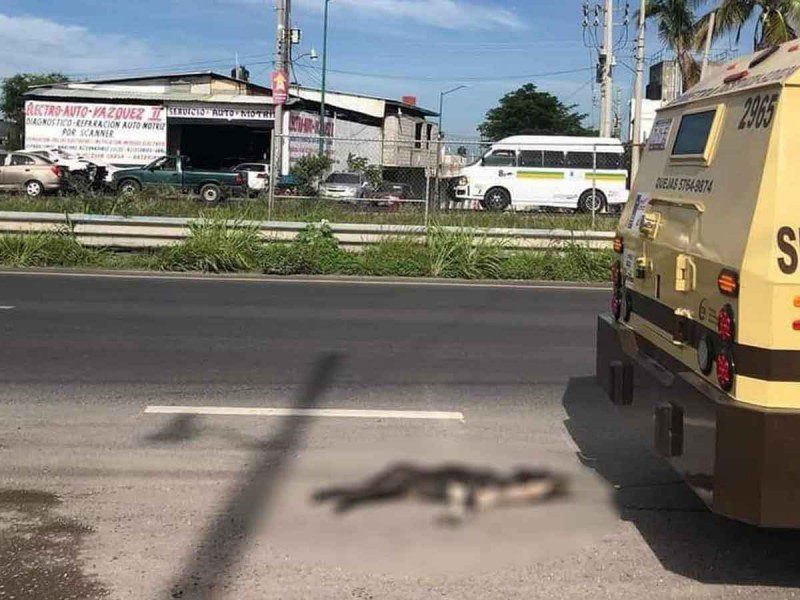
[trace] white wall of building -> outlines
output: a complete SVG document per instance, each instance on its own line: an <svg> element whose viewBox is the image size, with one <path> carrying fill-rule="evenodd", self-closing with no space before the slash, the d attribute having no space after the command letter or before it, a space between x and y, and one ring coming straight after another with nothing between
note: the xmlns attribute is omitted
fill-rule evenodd
<svg viewBox="0 0 800 600"><path fill-rule="evenodd" d="M642 116L641 139L637 142L642 145L649 136L656 118L656 112L660 107L664 105L664 101L656 100L642 99ZM633 118L635 110L634 103L632 99L629 106L629 122L628 141L633 143Z"/></svg>
<svg viewBox="0 0 800 600"><path fill-rule="evenodd" d="M381 127L366 125L335 117L325 119L325 137L335 139L326 141L326 151L332 159L334 170L346 170L349 155L363 156L372 164L380 164L382 131ZM284 172L288 172L296 161L304 156L318 154L319 150L319 138L320 118L319 114L306 111L286 111L284 129L288 134L284 142L283 162Z"/></svg>

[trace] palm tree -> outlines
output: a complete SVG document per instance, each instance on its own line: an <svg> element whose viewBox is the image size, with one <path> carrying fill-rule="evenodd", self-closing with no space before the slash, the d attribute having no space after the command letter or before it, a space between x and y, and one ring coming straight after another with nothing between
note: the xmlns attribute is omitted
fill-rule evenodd
<svg viewBox="0 0 800 600"><path fill-rule="evenodd" d="M757 18L753 36L754 50L788 41L797 37L797 32L800 27L800 0L720 0L716 9L716 20L713 34L715 37L735 30L737 44L740 38L742 30L747 23ZM709 13L700 19L697 25L698 44L707 34Z"/></svg>
<svg viewBox="0 0 800 600"><path fill-rule="evenodd" d="M656 21L659 35L662 41L675 52L682 78L683 89L687 90L698 81L700 74L700 68L692 53L697 35L697 23L694 10L703 0L646 0L645 9L646 18Z"/></svg>

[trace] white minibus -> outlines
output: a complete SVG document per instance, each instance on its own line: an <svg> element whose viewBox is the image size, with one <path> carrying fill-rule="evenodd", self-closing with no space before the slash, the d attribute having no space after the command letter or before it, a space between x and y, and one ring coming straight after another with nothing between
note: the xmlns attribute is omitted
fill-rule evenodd
<svg viewBox="0 0 800 600"><path fill-rule="evenodd" d="M627 183L628 173L625 167L625 151L620 141L614 138L555 136L521 136L509 137L494 143L480 159L462 169L455 183L454 192L457 201L470 201L486 210L522 210L538 207L570 209L581 212L600 212L621 208L627 200Z"/></svg>

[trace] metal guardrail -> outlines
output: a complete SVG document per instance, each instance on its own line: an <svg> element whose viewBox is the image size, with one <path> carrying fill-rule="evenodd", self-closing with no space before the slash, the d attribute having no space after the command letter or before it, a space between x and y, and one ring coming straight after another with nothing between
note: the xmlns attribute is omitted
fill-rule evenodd
<svg viewBox="0 0 800 600"><path fill-rule="evenodd" d="M189 223L201 221L197 218L122 216L0 211L0 234L50 232L70 229L82 244L89 246L140 249L166 246L178 243L189 235ZM472 232L481 237L504 244L510 249L532 249L557 248L574 242L595 249L611 248L614 232L579 231L544 229L472 228ZM425 226L409 225L348 224L329 223L331 230L344 248L356 249L390 238L404 238L424 242L427 231ZM258 228L266 241L285 242L293 240L309 224L304 222L260 221L230 221L230 226L253 226ZM441 227L446 230L458 230L453 227Z"/></svg>

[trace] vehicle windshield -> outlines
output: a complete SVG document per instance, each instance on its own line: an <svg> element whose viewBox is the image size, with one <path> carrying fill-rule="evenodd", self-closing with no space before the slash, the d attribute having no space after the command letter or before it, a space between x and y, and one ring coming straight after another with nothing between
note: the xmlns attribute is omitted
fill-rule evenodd
<svg viewBox="0 0 800 600"><path fill-rule="evenodd" d="M329 175L325 181L326 183L345 184L358 184L360 180L359 176L357 174L343 173L333 173Z"/></svg>
<svg viewBox="0 0 800 600"><path fill-rule="evenodd" d="M156 170L177 170L177 160L175 157L163 156L153 161L144 167L145 169ZM190 168L188 159L184 157L183 161L184 165L184 171Z"/></svg>
<svg viewBox="0 0 800 600"><path fill-rule="evenodd" d="M482 154L478 156L469 162L464 166L468 167L473 166L479 164L484 158L492 153L493 149L490 147Z"/></svg>

